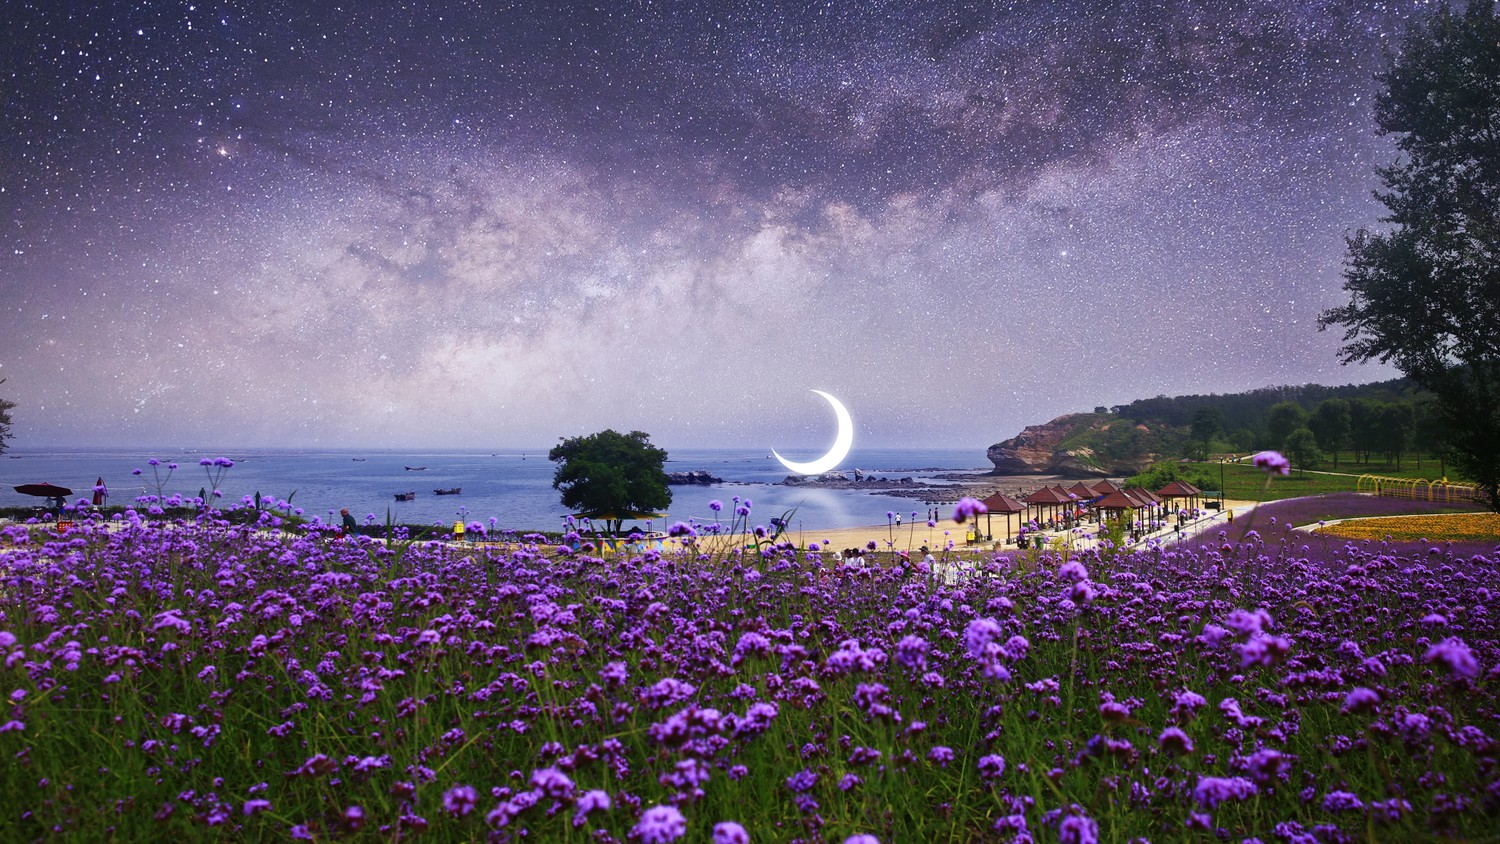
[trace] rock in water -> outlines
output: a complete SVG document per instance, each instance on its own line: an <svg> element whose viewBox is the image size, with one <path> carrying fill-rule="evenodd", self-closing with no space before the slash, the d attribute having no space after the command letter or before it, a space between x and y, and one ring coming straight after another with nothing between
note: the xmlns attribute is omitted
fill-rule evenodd
<svg viewBox="0 0 1500 844"><path fill-rule="evenodd" d="M711 475L708 471L699 470L688 472L677 472L667 473L667 482L671 485L708 485L722 483L724 479Z"/></svg>

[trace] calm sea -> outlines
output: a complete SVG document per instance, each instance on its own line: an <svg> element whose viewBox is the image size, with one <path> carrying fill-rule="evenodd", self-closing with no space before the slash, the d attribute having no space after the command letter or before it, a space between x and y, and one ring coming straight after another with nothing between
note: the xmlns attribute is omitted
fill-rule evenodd
<svg viewBox="0 0 1500 844"><path fill-rule="evenodd" d="M165 495L195 496L210 483L198 460L224 456L236 461L218 484L226 503L258 492L266 499L290 499L293 506L326 520L345 506L362 522L368 515L383 524L388 511L398 523L451 525L457 519L495 524L498 529L557 530L567 512L551 484L555 467L542 451L460 452L228 450L167 453L124 450L17 451L0 456L0 506L30 506L42 501L13 491L15 484L49 482L72 488L72 500L90 497L96 478L102 477L110 493L109 504L129 504L138 496L157 491L148 459L156 457L165 478L169 461L180 465L163 484ZM725 482L709 486L674 486L668 522L693 518L712 521L709 500L720 499L729 513L732 497L752 500L752 523L763 523L793 507L792 528L836 528L885 523L888 510L926 518L924 501L850 490L800 489L779 484L788 472L763 450L671 450L667 471L707 471ZM942 483L931 475L967 470L979 473L990 469L982 449L854 450L842 469ZM462 488L460 495L435 496L434 489ZM416 492L413 502L396 502L394 493Z"/></svg>

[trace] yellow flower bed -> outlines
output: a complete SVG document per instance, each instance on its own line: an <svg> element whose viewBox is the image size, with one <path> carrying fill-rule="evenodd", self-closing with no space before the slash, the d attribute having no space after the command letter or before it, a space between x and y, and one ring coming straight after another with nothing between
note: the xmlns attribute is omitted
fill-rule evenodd
<svg viewBox="0 0 1500 844"><path fill-rule="evenodd" d="M1500 541L1500 514L1488 513L1460 513L1419 516L1359 519L1317 529L1316 533L1350 539L1362 540L1367 539L1382 540L1387 537L1399 541L1426 539L1433 541Z"/></svg>

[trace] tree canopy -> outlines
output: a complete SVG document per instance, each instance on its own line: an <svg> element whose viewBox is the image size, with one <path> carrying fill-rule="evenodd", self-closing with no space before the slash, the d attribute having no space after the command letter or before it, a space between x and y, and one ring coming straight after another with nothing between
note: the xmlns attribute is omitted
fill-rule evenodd
<svg viewBox="0 0 1500 844"><path fill-rule="evenodd" d="M0 455L5 452L7 443L10 437L10 426L12 421L10 416L9 411L15 407L14 403L0 398ZM4 379L0 379L0 384L4 384Z"/></svg>
<svg viewBox="0 0 1500 844"><path fill-rule="evenodd" d="M1194 411L1191 424L1191 440L1195 444L1195 450L1199 459L1206 458L1212 440L1223 432L1223 415L1218 407L1206 405L1198 408Z"/></svg>
<svg viewBox="0 0 1500 844"><path fill-rule="evenodd" d="M559 464L554 475L553 487L561 491L562 504L593 519L607 522L617 532L630 513L649 513L671 505L672 496L664 466L668 456L666 451L650 444L648 434L639 431L623 434L608 429L595 434L564 439L548 453L549 459Z"/></svg>
<svg viewBox="0 0 1500 844"><path fill-rule="evenodd" d="M1352 430L1352 422L1350 405L1348 401L1341 399L1330 399L1320 404L1308 421L1308 425L1315 435L1318 447L1333 456L1335 470L1338 466L1338 452L1348 444Z"/></svg>
<svg viewBox="0 0 1500 844"><path fill-rule="evenodd" d="M1298 469L1300 474L1305 472L1306 467L1316 464L1320 456L1316 437L1312 430L1305 427L1300 427L1291 432L1285 440L1285 449L1292 462Z"/></svg>
<svg viewBox="0 0 1500 844"><path fill-rule="evenodd" d="M1436 395L1454 463L1485 490L1492 509L1500 507L1500 384L1500 228L1500 23L1493 0L1472 0L1461 15L1445 8L1408 32L1389 70L1384 74L1375 109L1379 132L1395 136L1401 159L1378 172L1385 190L1376 193L1389 212L1380 231L1361 230L1349 239L1343 286L1351 301L1320 315L1320 327L1341 326L1344 330L1341 358L1345 363L1377 360L1390 363Z"/></svg>
<svg viewBox="0 0 1500 844"><path fill-rule="evenodd" d="M1306 425L1307 415L1299 405L1293 402L1287 401L1272 406L1268 412L1266 422L1267 433L1271 448L1284 449L1286 441L1292 432Z"/></svg>

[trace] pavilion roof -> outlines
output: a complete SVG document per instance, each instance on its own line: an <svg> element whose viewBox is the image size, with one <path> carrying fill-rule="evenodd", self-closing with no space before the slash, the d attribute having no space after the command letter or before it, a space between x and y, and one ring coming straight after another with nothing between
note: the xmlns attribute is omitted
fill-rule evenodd
<svg viewBox="0 0 1500 844"><path fill-rule="evenodd" d="M1202 495L1202 490L1191 484L1177 479L1166 484L1155 492L1158 496L1169 497L1190 497Z"/></svg>
<svg viewBox="0 0 1500 844"><path fill-rule="evenodd" d="M1024 512L1028 507L1023 503L1001 493L997 492L981 501L990 513L1003 513L1007 514Z"/></svg>
<svg viewBox="0 0 1500 844"><path fill-rule="evenodd" d="M1090 486L1097 494L1106 495L1111 492L1118 491L1123 488L1107 479L1104 479Z"/></svg>
<svg viewBox="0 0 1500 844"><path fill-rule="evenodd" d="M1079 500L1089 500L1098 497L1101 493L1081 481L1068 488L1068 492L1078 496Z"/></svg>
<svg viewBox="0 0 1500 844"><path fill-rule="evenodd" d="M1141 508L1141 504L1121 490L1114 490L1105 495L1093 504L1095 508L1103 510L1113 510L1136 509Z"/></svg>
<svg viewBox="0 0 1500 844"><path fill-rule="evenodd" d="M1028 495L1023 499L1024 503L1035 505L1054 505L1072 503L1066 492L1059 492L1057 488L1051 487L1043 487Z"/></svg>

